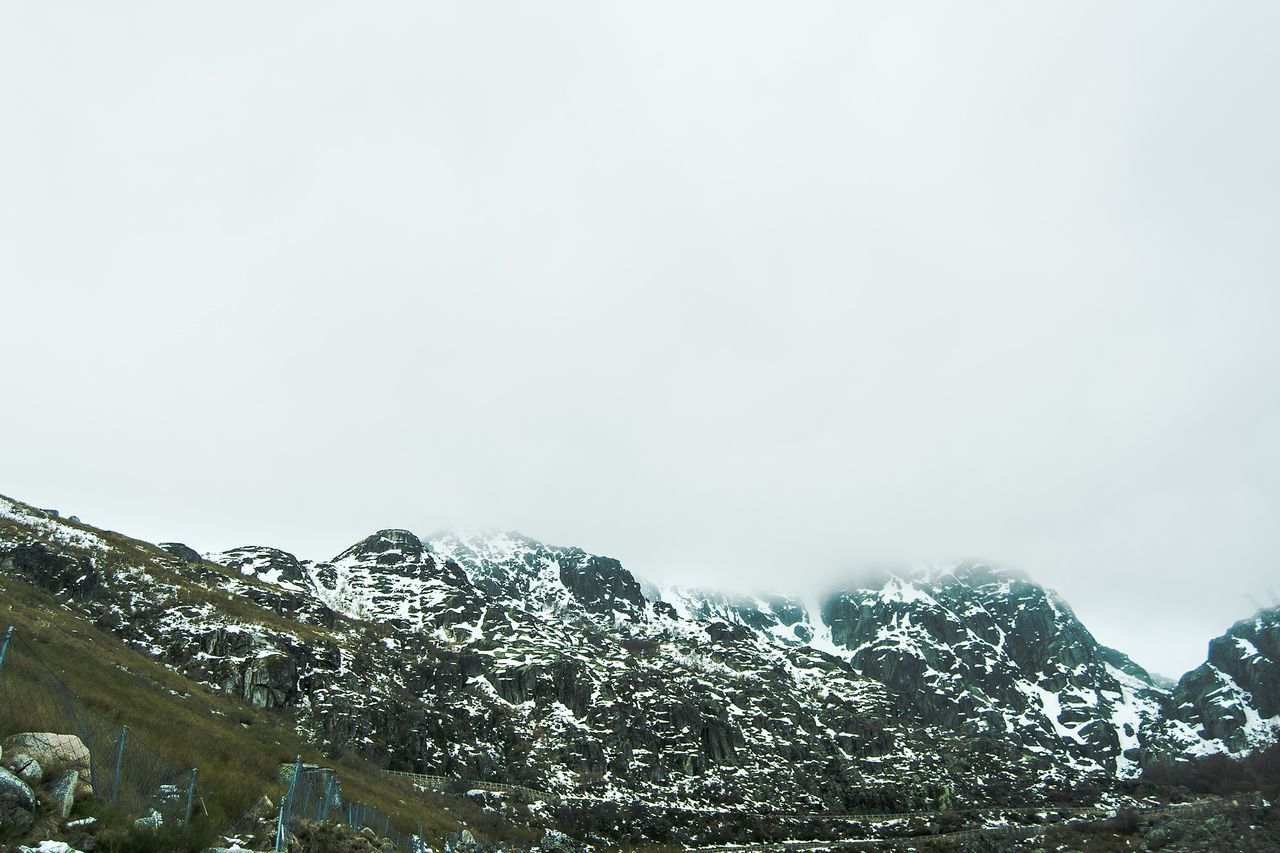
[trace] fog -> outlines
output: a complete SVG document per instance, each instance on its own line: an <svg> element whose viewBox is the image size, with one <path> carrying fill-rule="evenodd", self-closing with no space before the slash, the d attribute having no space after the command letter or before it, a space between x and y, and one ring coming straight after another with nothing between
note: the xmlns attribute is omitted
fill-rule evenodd
<svg viewBox="0 0 1280 853"><path fill-rule="evenodd" d="M641 576L671 582L808 590L872 560L996 559L1060 591L1100 639L1173 676L1201 662L1208 639L1275 598L1280 506L1280 110L1280 6L1271 3L785 4L5 3L0 23L0 311L4 359L0 492L150 540L180 540L204 551L257 542L325 558L376 528L496 527L616 556Z"/></svg>

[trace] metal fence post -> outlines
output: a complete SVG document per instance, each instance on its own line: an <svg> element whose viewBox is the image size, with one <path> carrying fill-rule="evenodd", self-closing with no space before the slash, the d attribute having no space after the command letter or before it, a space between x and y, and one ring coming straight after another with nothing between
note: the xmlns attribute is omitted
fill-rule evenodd
<svg viewBox="0 0 1280 853"><path fill-rule="evenodd" d="M413 846L414 853L424 853L425 843L423 823L420 818L417 822L417 832Z"/></svg>
<svg viewBox="0 0 1280 853"><path fill-rule="evenodd" d="M284 840L285 827L292 823L293 801L293 796L298 790L298 775L302 770L302 756L293 759L293 779L289 780L289 790L284 795L284 799L280 800L280 816L275 819L275 853L282 853L287 845ZM292 816L286 818L287 813Z"/></svg>
<svg viewBox="0 0 1280 853"><path fill-rule="evenodd" d="M187 795L183 825L185 829L189 827L193 804L193 799L197 781L198 768L192 768Z"/></svg>
<svg viewBox="0 0 1280 853"><path fill-rule="evenodd" d="M324 823L328 818L333 804L333 792L337 778L336 771L331 774L321 806L318 813L317 820Z"/></svg>
<svg viewBox="0 0 1280 853"><path fill-rule="evenodd" d="M128 730L127 726L122 726L120 732L115 765L115 771L112 785L110 801L114 803L118 801L119 785L122 773L122 769L126 745L127 734Z"/></svg>
<svg viewBox="0 0 1280 853"><path fill-rule="evenodd" d="M284 844L284 815L286 804L282 799L278 815L275 843L274 846L274 853L281 853L285 849Z"/></svg>
<svg viewBox="0 0 1280 853"><path fill-rule="evenodd" d="M7 630L4 636L3 642L0 646L0 670L2 670L3 666L10 644L12 638L15 632L15 627L11 625Z"/></svg>

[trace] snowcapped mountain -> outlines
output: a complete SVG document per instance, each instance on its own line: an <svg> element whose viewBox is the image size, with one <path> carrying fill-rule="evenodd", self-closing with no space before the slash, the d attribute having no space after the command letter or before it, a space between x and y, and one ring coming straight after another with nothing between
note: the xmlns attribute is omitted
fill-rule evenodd
<svg viewBox="0 0 1280 853"><path fill-rule="evenodd" d="M1280 729L1280 616L1272 610L1238 624L1210 644L1209 661L1167 691L1124 655L1099 644L1058 596L1016 573L972 562L939 569L871 572L824 596L731 596L677 588L649 593L618 560L509 533L449 533L423 539L406 530L379 530L327 561L308 560L268 547L243 547L201 557L178 543L158 547L89 529L6 499L0 501L0 571L41 586L208 689L239 695L261 707L287 709L301 729L334 753L349 749L380 758L392 769L518 783L569 794L639 803L800 812L927 808L937 803L1046 802L1093 797L1155 757L1243 751L1276 739Z"/></svg>
<svg viewBox="0 0 1280 853"><path fill-rule="evenodd" d="M945 724L959 723L975 730L1019 737L1027 749L1066 753L1065 760L1096 764L1124 778L1136 772L1141 754L1140 729L1160 713L1162 694L1147 673L1122 654L1099 644L1058 596L1020 575L979 564L964 564L914 577L883 576L870 583L842 590L825 601L821 615L835 645L848 650L852 666L901 693L914 695L927 718Z"/></svg>
<svg viewBox="0 0 1280 853"><path fill-rule="evenodd" d="M1055 754L1064 761L1127 778L1137 773L1143 753L1142 730L1159 718L1166 692L1139 666L1119 652L1099 645L1059 597L1014 572L980 564L959 564L952 567L866 571L858 583L808 601L778 596L728 596L681 588L659 592L686 619L723 621L746 626L784 646L806 645L847 660L857 672L873 678L907 700L930 722L979 734L1003 732L1031 751Z"/></svg>

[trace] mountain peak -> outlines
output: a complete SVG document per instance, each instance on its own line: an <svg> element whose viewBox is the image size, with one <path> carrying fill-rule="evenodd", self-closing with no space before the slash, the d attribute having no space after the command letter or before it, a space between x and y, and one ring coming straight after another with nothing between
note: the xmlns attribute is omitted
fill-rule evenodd
<svg viewBox="0 0 1280 853"><path fill-rule="evenodd" d="M424 545L417 536L408 530L391 528L379 530L354 544L334 558L335 562L344 560L371 557L380 564L389 565L406 560L416 562L421 560L424 552Z"/></svg>

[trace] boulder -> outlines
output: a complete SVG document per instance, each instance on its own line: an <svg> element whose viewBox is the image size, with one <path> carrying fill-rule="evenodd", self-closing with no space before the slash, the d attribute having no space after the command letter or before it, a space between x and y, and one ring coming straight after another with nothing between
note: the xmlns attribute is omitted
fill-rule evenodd
<svg viewBox="0 0 1280 853"><path fill-rule="evenodd" d="M35 759L24 753L20 753L13 756L8 765L19 777L30 784L38 784L43 777L43 769Z"/></svg>
<svg viewBox="0 0 1280 853"><path fill-rule="evenodd" d="M13 829L20 832L25 830L33 823L37 804L36 796L30 786L20 778L5 768L0 767L0 829L8 830Z"/></svg>
<svg viewBox="0 0 1280 853"><path fill-rule="evenodd" d="M51 592L68 594L77 599L93 599L100 590L101 577L89 556L76 556L51 549L39 543L16 546L0 559L0 570L6 574L22 577Z"/></svg>
<svg viewBox="0 0 1280 853"><path fill-rule="evenodd" d="M171 542L162 542L158 544L160 548L165 550L182 560L189 563L196 564L202 562L202 558L198 552L183 543Z"/></svg>
<svg viewBox="0 0 1280 853"><path fill-rule="evenodd" d="M159 811L152 809L149 815L139 818L133 822L137 828L143 829L158 830L163 826L163 817Z"/></svg>
<svg viewBox="0 0 1280 853"><path fill-rule="evenodd" d="M78 736L48 732L27 732L13 735L5 739L2 747L5 752L23 753L35 759L44 769L59 766L77 770L84 782L90 782L90 752Z"/></svg>
<svg viewBox="0 0 1280 853"><path fill-rule="evenodd" d="M48 788L48 792L51 803L51 807L60 819L64 819L69 816L74 805L80 781L78 772L72 768L61 773Z"/></svg>

